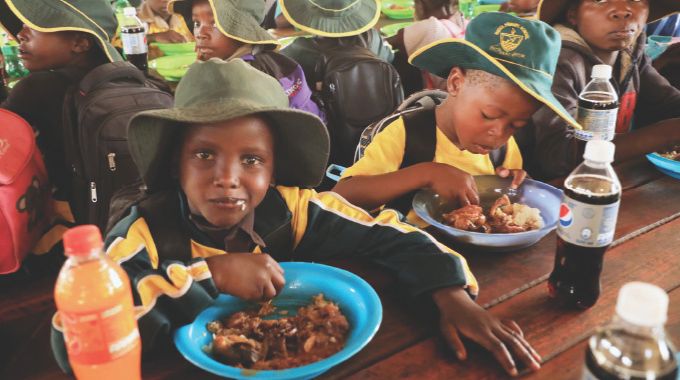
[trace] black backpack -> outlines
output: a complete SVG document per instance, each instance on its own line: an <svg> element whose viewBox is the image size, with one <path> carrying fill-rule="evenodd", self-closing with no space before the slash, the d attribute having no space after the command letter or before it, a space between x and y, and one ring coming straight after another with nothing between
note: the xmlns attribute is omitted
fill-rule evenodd
<svg viewBox="0 0 680 380"><path fill-rule="evenodd" d="M140 176L128 150L127 133L128 123L132 116L140 111L173 107L173 96L152 84L141 71L128 62L115 62L101 65L92 70L75 86L68 91L65 97L63 116L64 138L67 163L71 169L71 181L72 185L70 204L77 223L86 223L98 225L103 231L106 226L110 199L115 191L137 180Z"/></svg>
<svg viewBox="0 0 680 380"><path fill-rule="evenodd" d="M315 69L316 77L322 79L315 86L325 108L331 144L331 162L345 166L351 164L354 151L364 128L374 122L380 120L394 111L403 100L403 91L400 78L393 66L377 57L367 48L360 46L344 46L340 45L321 50L321 57Z"/></svg>
<svg viewBox="0 0 680 380"><path fill-rule="evenodd" d="M355 150L354 161L358 161L364 154L366 148L377 134L399 117L403 117L404 121L406 138L404 155L399 169L405 168L418 163L432 161L434 158L436 146L436 132L435 109L447 96L446 92L439 90L425 90L420 92L413 94L402 103L393 114L369 126L362 132L360 141ZM386 207L398 210L405 215L412 208L412 199L417 191L413 191L388 203ZM489 153L494 168L501 166L504 162L507 151L507 144Z"/></svg>

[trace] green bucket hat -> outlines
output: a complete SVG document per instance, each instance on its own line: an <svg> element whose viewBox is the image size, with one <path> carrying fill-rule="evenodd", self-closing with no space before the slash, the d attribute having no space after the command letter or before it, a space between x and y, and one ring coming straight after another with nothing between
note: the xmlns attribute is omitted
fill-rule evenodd
<svg viewBox="0 0 680 380"><path fill-rule="evenodd" d="M106 0L1 0L0 5L0 22L5 29L16 38L23 24L40 32L78 31L93 35L108 58L111 62L124 60L110 42L117 29L117 21L110 3Z"/></svg>
<svg viewBox="0 0 680 380"><path fill-rule="evenodd" d="M551 89L561 46L561 39L559 33L547 24L540 21L523 19L505 13L495 12L487 12L475 17L467 26L465 39L444 39L423 47L411 55L409 60L411 64L446 79L453 67L482 70L511 81L527 93L551 109L569 124L578 129L583 129L554 96Z"/></svg>
<svg viewBox="0 0 680 380"><path fill-rule="evenodd" d="M341 37L358 35L372 28L377 22L380 16L380 9L379 2L375 0L279 0L281 10L287 20L296 27L311 34L327 37Z"/></svg>
<svg viewBox="0 0 680 380"><path fill-rule="evenodd" d="M268 44L277 45L280 43L263 28L260 25L265 17L264 1L260 0L208 0L214 14L216 25L222 34L232 39L249 44ZM180 15L184 18L187 25L192 25L192 6L195 0L171 0L168 4L168 10L172 13L176 13Z"/></svg>
<svg viewBox="0 0 680 380"><path fill-rule="evenodd" d="M152 110L139 113L131 119L128 131L131 154L149 191L154 192L172 186L170 162L175 149L178 132L191 123L215 123L255 114L262 114L273 122L272 129L275 139L275 179L277 184L289 186L314 187L322 181L330 149L329 137L323 122L313 114L289 108L288 97L277 80L255 69L240 59L225 61L214 58L204 62L193 63L176 89L174 107L170 109Z"/></svg>
<svg viewBox="0 0 680 380"><path fill-rule="evenodd" d="M541 0L538 6L537 13L537 18L551 25L558 23L562 23L566 22L566 13L570 4L576 2L573 0ZM648 22L652 22L672 14L680 12L680 1L676 0L649 0L649 11Z"/></svg>

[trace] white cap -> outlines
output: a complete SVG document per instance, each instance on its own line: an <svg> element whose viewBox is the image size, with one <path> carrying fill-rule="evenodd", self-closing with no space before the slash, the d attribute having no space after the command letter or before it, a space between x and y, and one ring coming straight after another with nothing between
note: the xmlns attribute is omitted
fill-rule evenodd
<svg viewBox="0 0 680 380"><path fill-rule="evenodd" d="M616 312L618 316L627 322L638 326L647 327L654 327L663 325L667 319L667 312L669 300L667 293L659 287L652 284L641 282L631 282L622 286L619 292L616 307Z"/></svg>
<svg viewBox="0 0 680 380"><path fill-rule="evenodd" d="M609 65L603 64L599 64L592 67L591 78L608 79L610 79L612 74L612 67Z"/></svg>
<svg viewBox="0 0 680 380"><path fill-rule="evenodd" d="M615 145L611 142L603 140L591 140L586 143L585 152L583 156L586 160L592 161L600 163L610 163L614 161Z"/></svg>
<svg viewBox="0 0 680 380"><path fill-rule="evenodd" d="M136 15L136 8L132 7L125 7L123 10L123 12L124 16L129 17L137 16Z"/></svg>

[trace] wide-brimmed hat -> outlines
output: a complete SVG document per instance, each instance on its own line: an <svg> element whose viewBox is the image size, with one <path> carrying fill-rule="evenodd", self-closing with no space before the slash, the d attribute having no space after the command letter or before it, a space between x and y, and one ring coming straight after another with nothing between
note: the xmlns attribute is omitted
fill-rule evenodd
<svg viewBox="0 0 680 380"><path fill-rule="evenodd" d="M108 58L111 62L124 60L110 42L117 29L117 21L109 1L105 0L1 0L0 5L0 22L5 29L16 38L23 24L39 32L50 32L73 31L83 32L93 35Z"/></svg>
<svg viewBox="0 0 680 380"><path fill-rule="evenodd" d="M207 0L211 6L214 16L216 25L222 34L232 39L249 44L270 44L277 45L280 43L263 28L260 25L265 17L265 2L261 0ZM176 13L180 15L184 18L187 25L192 25L192 6L195 0L171 0L168 4L168 9L170 13Z"/></svg>
<svg viewBox="0 0 680 380"><path fill-rule="evenodd" d="M322 181L330 149L329 137L323 122L313 114L289 108L288 98L278 81L272 77L261 72L239 59L227 61L214 58L204 62L194 62L180 82L176 90L174 107L170 109L152 110L139 113L131 119L128 131L131 154L149 191L154 192L171 186L172 156L176 148L178 132L189 125L221 122L256 114L264 115L270 122L275 141L275 180L277 184L289 186L314 187Z"/></svg>
<svg viewBox="0 0 680 380"><path fill-rule="evenodd" d="M358 35L372 28L377 22L380 16L380 9L379 2L375 0L279 0L282 12L287 20L296 27L311 34L328 37L341 37Z"/></svg>
<svg viewBox="0 0 680 380"><path fill-rule="evenodd" d="M557 31L544 22L519 18L506 13L494 12L486 12L472 19L466 30L465 39L444 39L425 46L411 55L409 60L411 64L446 79L453 67L482 70L506 79L514 83L527 93L551 109L574 128L582 128L554 96L551 89L561 46L561 38Z"/></svg>
<svg viewBox="0 0 680 380"><path fill-rule="evenodd" d="M570 4L575 2L575 0L541 0L538 6L537 13L537 18L551 25L558 23L562 23L566 22L566 13ZM652 22L671 14L680 12L680 0L649 0L649 11L648 22Z"/></svg>

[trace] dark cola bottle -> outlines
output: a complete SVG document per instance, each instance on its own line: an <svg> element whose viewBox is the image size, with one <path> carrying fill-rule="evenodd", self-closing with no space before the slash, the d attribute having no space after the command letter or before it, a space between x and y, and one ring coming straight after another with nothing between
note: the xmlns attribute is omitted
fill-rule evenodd
<svg viewBox="0 0 680 380"><path fill-rule="evenodd" d="M123 12L123 16L121 20L121 38L123 46L123 51L127 60L145 73L148 71L148 49L146 41L146 30L145 26L137 16L135 7L126 7Z"/></svg>
<svg viewBox="0 0 680 380"><path fill-rule="evenodd" d="M577 114L577 120L583 128L582 130L575 130L575 136L579 139L587 141L592 140L603 140L612 141L615 133L619 104L618 94L612 85L610 80L612 73L612 67L605 64L592 66L591 80L584 88L579 95Z"/></svg>
<svg viewBox="0 0 680 380"><path fill-rule="evenodd" d="M592 140L587 142L584 155L584 162L575 169L565 181L563 201L560 207L557 235L557 246L553 271L548 279L549 294L570 306L583 309L593 306L600 295L600 277L605 252L613 240L620 202L621 186L617 176L611 165L613 161L615 148L613 143L601 140Z"/></svg>

